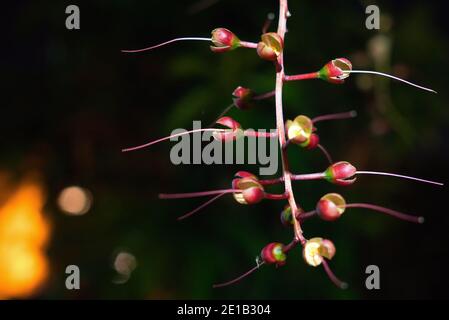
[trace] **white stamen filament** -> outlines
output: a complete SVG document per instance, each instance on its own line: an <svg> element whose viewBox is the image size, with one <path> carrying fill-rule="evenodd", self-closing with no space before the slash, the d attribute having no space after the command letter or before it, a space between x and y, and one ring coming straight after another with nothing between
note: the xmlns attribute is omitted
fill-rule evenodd
<svg viewBox="0 0 449 320"><path fill-rule="evenodd" d="M378 175L389 176L401 178L406 179L413 180L425 183L433 184L441 186L445 185L443 183L427 180L409 176L391 173L382 172L368 171L357 171L356 174L361 174Z"/></svg>
<svg viewBox="0 0 449 320"><path fill-rule="evenodd" d="M151 50L156 48L161 47L174 42L183 41L207 41L211 42L212 40L211 38L193 37L186 37L182 38L178 38L167 41L163 43L159 44L149 47L141 49L133 50L121 50L121 52L126 53L136 53Z"/></svg>
<svg viewBox="0 0 449 320"><path fill-rule="evenodd" d="M393 76L388 74L375 71L361 70L343 70L342 72L347 74L352 73L371 74L378 75L394 79L405 83L423 90L435 93L437 93L437 92L431 89L421 86L415 84L406 80Z"/></svg>

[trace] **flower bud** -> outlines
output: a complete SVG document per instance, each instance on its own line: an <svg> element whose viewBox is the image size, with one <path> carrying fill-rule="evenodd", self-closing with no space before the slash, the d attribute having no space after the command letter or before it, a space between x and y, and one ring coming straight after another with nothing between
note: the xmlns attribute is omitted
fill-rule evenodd
<svg viewBox="0 0 449 320"><path fill-rule="evenodd" d="M276 61L278 57L283 51L283 41L281 37L276 32L272 32L270 33L266 33L261 36L262 41L258 43L257 52L260 57L265 60L272 61Z"/></svg>
<svg viewBox="0 0 449 320"><path fill-rule="evenodd" d="M318 266L322 263L323 257L331 260L336 253L336 249L333 243L329 240L316 237L308 240L304 246L303 251L303 256L307 264L314 267Z"/></svg>
<svg viewBox="0 0 449 320"><path fill-rule="evenodd" d="M301 146L305 147L305 148L310 150L316 148L320 141L318 134L312 133L309 138L305 143L301 144Z"/></svg>
<svg viewBox="0 0 449 320"><path fill-rule="evenodd" d="M305 116L301 115L296 117L293 121L287 119L286 125L287 135L288 139L297 144L303 144L307 145L310 138L312 134L313 128L313 124L310 118Z"/></svg>
<svg viewBox="0 0 449 320"><path fill-rule="evenodd" d="M232 182L232 188L242 190L241 192L235 192L233 195L236 201L241 204L255 204L261 201L265 198L265 194L263 186L259 182L256 176L244 171L242 171L237 173L236 177Z"/></svg>
<svg viewBox="0 0 449 320"><path fill-rule="evenodd" d="M212 37L211 39L214 45L210 47L213 52L220 53L229 51L235 49L240 46L240 41L238 37L233 33L229 30L225 28L217 28L212 31Z"/></svg>
<svg viewBox="0 0 449 320"><path fill-rule="evenodd" d="M244 178L250 178L255 180L258 181L258 180L257 176L249 172L245 171L238 171L235 175L235 177Z"/></svg>
<svg viewBox="0 0 449 320"><path fill-rule="evenodd" d="M274 242L267 245L262 249L261 253L261 257L264 262L268 264L275 264L279 266L285 265L286 261L286 255L283 251L285 246L281 243L278 243Z"/></svg>
<svg viewBox="0 0 449 320"><path fill-rule="evenodd" d="M290 206L288 205L286 205L280 215L280 218L283 225L287 227L291 226L294 224L292 211Z"/></svg>
<svg viewBox="0 0 449 320"><path fill-rule="evenodd" d="M344 58L339 58L331 61L326 64L319 72L319 78L326 81L337 84L342 84L347 77L349 77L349 73L343 71L352 71L352 65L350 61Z"/></svg>
<svg viewBox="0 0 449 320"><path fill-rule="evenodd" d="M221 125L230 129L230 131L226 131L214 132L213 135L214 138L219 141L225 141L223 142L231 141L235 140L243 136L244 134L240 124L232 118L227 116L221 118L216 121L217 124Z"/></svg>
<svg viewBox="0 0 449 320"><path fill-rule="evenodd" d="M342 215L345 210L346 203L343 197L336 193L330 193L323 196L319 201L317 205L316 210L319 216L324 220L329 221L333 221L338 219Z"/></svg>
<svg viewBox="0 0 449 320"><path fill-rule="evenodd" d="M251 108L253 106L252 99L254 95L254 92L250 89L239 86L234 90L233 94L234 98L233 99L234 105L238 108L243 110Z"/></svg>
<svg viewBox="0 0 449 320"><path fill-rule="evenodd" d="M325 179L332 183L344 186L349 185L355 182L356 178L352 178L356 173L356 168L349 163L350 162L342 161L333 164L327 168L324 173Z"/></svg>

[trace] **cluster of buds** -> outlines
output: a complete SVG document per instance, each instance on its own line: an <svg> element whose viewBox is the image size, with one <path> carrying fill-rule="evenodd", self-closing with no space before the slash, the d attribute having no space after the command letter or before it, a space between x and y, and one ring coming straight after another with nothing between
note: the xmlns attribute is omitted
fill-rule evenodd
<svg viewBox="0 0 449 320"><path fill-rule="evenodd" d="M287 200L288 204L283 209L280 216L282 224L293 229L294 239L287 245L277 242L270 243L264 247L258 257L256 266L238 278L215 286L220 287L236 283L256 270L263 264L281 266L285 264L288 252L301 244L304 261L309 265L316 267L322 265L328 276L338 286L344 289L346 285L333 274L327 262L335 256L336 248L332 241L320 237L306 238L301 227L303 222L314 215L326 221L337 221L348 208L363 208L383 213L404 220L421 224L424 218L409 215L376 205L364 203L347 203L339 193L328 193L320 198L314 210L306 212L296 203L291 184L292 181L310 180L326 180L338 186L348 186L354 184L357 175L381 175L401 178L439 185L440 183L413 177L391 173L370 171L360 171L347 161L333 162L329 154L321 144L315 125L319 121L351 118L356 115L354 111L327 115L310 118L302 114L291 120L284 122L282 99L283 86L286 82L313 79L320 79L333 84L343 84L350 74L361 73L381 76L391 78L426 91L435 92L431 89L423 87L391 75L375 71L354 70L351 62L345 58L334 59L327 63L319 71L295 75L286 75L284 63L284 38L287 30L286 21L290 16L287 0L280 0L279 24L277 32L267 32L269 25L265 25L259 42L243 41L227 28L217 28L213 30L210 38L187 37L174 39L148 48L136 50L123 50L123 52L140 52L154 49L178 41L205 41L212 42L211 50L216 53L222 53L241 48L253 49L261 59L274 62L276 69L276 90L257 96L253 90L240 86L235 89L232 95L233 102L218 118L213 124L225 127L194 130L162 138L140 146L122 150L130 151L144 148L176 136L202 131L211 131L216 140L225 142L235 140L246 136L261 137L278 137L282 153L282 177L268 180L263 180L248 172L242 171L237 172L229 189L177 194L159 194L160 198L171 199L213 196L208 201L180 218L184 219L199 211L226 194L231 194L238 203L246 205L256 204L264 200ZM276 95L276 133L262 134L243 129L237 121L224 115L232 106L244 111L254 107L257 100L269 98ZM330 163L328 168L318 173L296 174L290 173L286 149L291 144L298 145L305 149L322 149ZM284 183L284 194L273 194L266 191L266 186Z"/></svg>

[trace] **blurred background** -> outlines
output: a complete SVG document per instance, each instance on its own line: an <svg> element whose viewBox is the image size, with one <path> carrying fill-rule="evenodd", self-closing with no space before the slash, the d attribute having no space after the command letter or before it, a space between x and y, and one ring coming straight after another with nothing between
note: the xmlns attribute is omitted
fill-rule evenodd
<svg viewBox="0 0 449 320"><path fill-rule="evenodd" d="M203 199L167 201L157 199L159 192L184 192L227 188L236 170L257 171L257 166L219 165L172 165L169 158L172 143L167 142L142 151L122 154L120 150L169 134L174 128L191 128L193 119L208 124L230 103L232 90L240 85L262 93L274 89L274 70L272 64L260 60L253 50L238 50L222 55L212 54L205 42L183 42L142 54L126 55L119 50L141 48L180 36L209 36L212 29L226 26L244 40L257 42L268 13L278 11L278 1L199 0L183 1L13 1L5 5L3 22L7 31L1 58L3 80L0 170L0 298L91 299L259 298L288 299L423 299L448 297L449 220L443 188L384 177L362 176L350 188L342 188L320 181L295 183L296 198L309 211L325 192L339 192L350 202L369 202L425 217L425 225L415 225L361 209L348 210L342 219L331 224L314 218L304 225L306 237L322 236L333 240L338 250L331 264L336 274L351 285L346 291L335 288L321 268L311 268L303 262L300 249L290 253L287 265L279 269L268 265L235 286L213 290L211 284L231 279L253 266L261 248L271 241L290 242L293 233L281 225L279 216L283 203L266 201L254 206L239 206L229 195L188 220L177 222L175 218L197 206ZM447 17L442 2L418 1L290 1L291 20L285 49L286 69L289 74L315 71L333 58L348 57L356 68L387 72L435 89L440 94L434 95L388 79L354 74L341 86L318 81L292 83L285 86L285 118L303 114L313 116L356 109L357 119L322 123L319 127L321 140L336 160L348 160L361 169L394 172L448 182L449 138L447 75L449 71ZM245 127L271 129L275 125L274 100L266 100L250 111L231 110L230 114ZM289 152L293 172L315 172L327 167L326 159L318 152L292 148ZM65 29L65 7L76 3L81 9L81 30ZM365 29L365 7L370 4L377 4L381 11L381 30ZM381 290L365 289L365 268L372 263L381 268ZM66 290L67 265L77 265L81 273L81 290Z"/></svg>

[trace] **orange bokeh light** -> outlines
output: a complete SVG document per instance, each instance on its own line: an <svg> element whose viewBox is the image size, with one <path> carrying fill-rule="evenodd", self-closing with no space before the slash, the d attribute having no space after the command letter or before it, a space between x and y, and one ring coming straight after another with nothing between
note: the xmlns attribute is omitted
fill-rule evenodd
<svg viewBox="0 0 449 320"><path fill-rule="evenodd" d="M49 225L43 216L42 211L44 204L44 195L42 187L38 184L34 182L25 182L8 198L0 208L0 298L21 298L29 296L41 285L48 275L48 262L44 250L49 237Z"/></svg>

